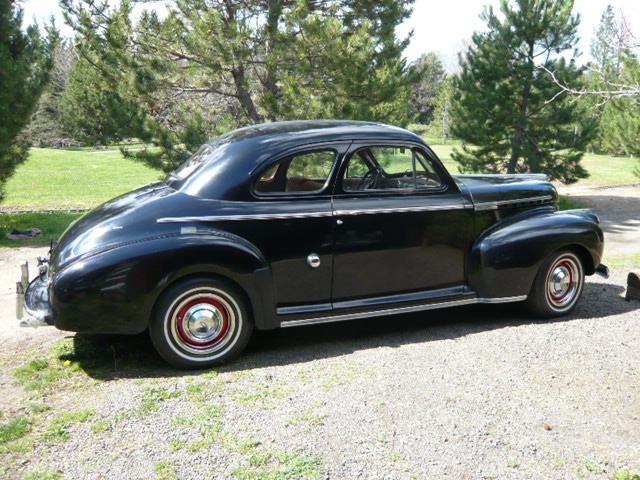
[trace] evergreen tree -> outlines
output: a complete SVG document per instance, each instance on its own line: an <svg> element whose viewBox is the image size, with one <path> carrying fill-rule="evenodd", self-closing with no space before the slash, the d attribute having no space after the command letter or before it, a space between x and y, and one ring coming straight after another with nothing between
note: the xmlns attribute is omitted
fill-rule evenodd
<svg viewBox="0 0 640 480"><path fill-rule="evenodd" d="M72 46L66 41L61 41L53 51L53 67L50 74L50 79L40 98L35 112L25 134L31 143L39 147L64 146L74 142L69 133L64 127L62 116L62 100L67 84L69 76L75 60L75 56Z"/></svg>
<svg viewBox="0 0 640 480"><path fill-rule="evenodd" d="M442 142L446 144L451 138L451 111L454 91L452 78L448 77L443 81L439 92L435 102L435 108L433 114L433 119L430 124L429 133L442 138Z"/></svg>
<svg viewBox="0 0 640 480"><path fill-rule="evenodd" d="M538 68L540 64L552 71L564 82L576 84L582 76L573 61L567 61L560 54L574 47L579 18L572 15L573 0L502 0L498 16L491 7L486 9L482 17L487 24L487 31L473 34L472 44L461 59L462 72L454 80L455 95L452 110L452 134L464 142L461 150L455 150L451 156L459 162L463 171L480 172L543 172L567 184L587 176L580 162L587 144L594 134L594 125L585 124L579 120L580 110L575 101L560 92L557 86L547 73Z"/></svg>
<svg viewBox="0 0 640 480"><path fill-rule="evenodd" d="M68 79L60 104L60 115L63 128L74 138L86 144L106 144L120 141L128 136L128 132L124 131L124 126L128 123L135 128L139 123L132 119L137 119L137 109L121 97L117 88L113 88L107 80L85 58L80 58L75 62Z"/></svg>
<svg viewBox="0 0 640 480"><path fill-rule="evenodd" d="M57 42L58 37L53 27L48 29L48 38L44 38L37 27L32 25L22 32L22 11L13 0L0 0L0 178L0 200L5 182L13 173L17 165L25 160L28 154L28 141L19 135L28 123L42 91L48 79L48 74L52 65L52 50Z"/></svg>
<svg viewBox="0 0 640 480"><path fill-rule="evenodd" d="M424 124L428 124L432 121L437 99L446 76L441 60L435 53L430 52L420 56L413 65L414 73L416 79L411 98L411 106L415 113L417 122Z"/></svg>
<svg viewBox="0 0 640 480"><path fill-rule="evenodd" d="M132 1L123 0L115 10L90 0L62 0L67 19L79 34L79 52L103 83L121 99L127 107L114 118L120 133L155 144L161 148L136 154L141 160L170 171L209 137L235 126L266 121L301 118L344 118L380 120L403 124L409 120L410 75L401 54L409 40L396 38L395 27L409 15L413 0L329 0L321 2L301 2L297 0L222 0L211 2L196 0L176 0L167 4L167 15L161 19L154 12L145 12L137 22L132 21ZM79 123L92 124L87 112L79 117Z"/></svg>
<svg viewBox="0 0 640 480"><path fill-rule="evenodd" d="M613 7L609 4L602 14L591 44L591 53L593 60L594 67L598 70L605 79L619 74L621 48L619 44L620 32L617 23Z"/></svg>
<svg viewBox="0 0 640 480"><path fill-rule="evenodd" d="M618 153L640 156L640 96L615 99L607 103L603 117L609 132L608 138L611 143L610 147L616 147ZM618 78L621 84L640 85L640 60L638 56L627 50L621 57L622 72ZM640 166L636 172L640 175Z"/></svg>

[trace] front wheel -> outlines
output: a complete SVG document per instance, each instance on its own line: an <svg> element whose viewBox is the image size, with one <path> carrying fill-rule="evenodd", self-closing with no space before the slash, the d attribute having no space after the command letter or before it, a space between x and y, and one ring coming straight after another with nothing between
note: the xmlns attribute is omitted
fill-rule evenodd
<svg viewBox="0 0 640 480"><path fill-rule="evenodd" d="M542 264L534 282L531 292L527 300L527 305L530 311L536 315L548 318L566 315L572 311L581 295L584 283L584 270L580 259L572 251L559 251L549 256Z"/></svg>
<svg viewBox="0 0 640 480"><path fill-rule="evenodd" d="M243 297L235 288L220 280L204 278L196 278L181 282L167 290L159 300L149 327L151 340L161 357L173 366L181 368L203 368L225 363L238 354L246 347L253 329Z"/></svg>

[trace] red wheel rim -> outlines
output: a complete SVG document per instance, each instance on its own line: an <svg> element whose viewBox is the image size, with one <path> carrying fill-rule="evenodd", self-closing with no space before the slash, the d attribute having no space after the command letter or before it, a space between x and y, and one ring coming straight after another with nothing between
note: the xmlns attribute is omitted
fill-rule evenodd
<svg viewBox="0 0 640 480"><path fill-rule="evenodd" d="M568 254L561 257L552 265L547 274L546 281L546 294L549 305L556 310L562 310L569 309L575 302L581 290L582 284L582 272L579 260L572 255Z"/></svg>
<svg viewBox="0 0 640 480"><path fill-rule="evenodd" d="M229 316L227 309L223 303L211 297L204 296L194 298L182 306L174 317L178 334L182 342L191 347L197 349L207 349L212 347L224 339L228 332L230 327ZM209 312L218 312L220 316L219 324L215 328L215 335L210 338L204 339L199 339L189 327L191 319L186 317L202 310Z"/></svg>

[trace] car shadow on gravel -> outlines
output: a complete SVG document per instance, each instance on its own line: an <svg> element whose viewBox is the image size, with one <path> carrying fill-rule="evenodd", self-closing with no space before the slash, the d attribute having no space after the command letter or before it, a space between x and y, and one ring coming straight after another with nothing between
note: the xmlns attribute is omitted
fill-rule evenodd
<svg viewBox="0 0 640 480"><path fill-rule="evenodd" d="M622 296L624 287L612 284L590 282L586 284L582 301L570 316L554 319L541 320L530 316L518 304L492 305L480 305L424 312L262 332L256 332L246 351L236 360L218 370L222 372L247 370L265 367L309 362L318 359L341 356L362 350L380 347L398 347L403 345L459 338L481 332L535 323L554 323L596 318L604 320L608 317L640 309L640 302L625 302ZM73 352L62 355L60 359L76 362L90 377L105 381L121 378L175 377L189 375L198 375L199 371L180 371L167 366L156 353L147 335L128 336L76 334L73 338Z"/></svg>

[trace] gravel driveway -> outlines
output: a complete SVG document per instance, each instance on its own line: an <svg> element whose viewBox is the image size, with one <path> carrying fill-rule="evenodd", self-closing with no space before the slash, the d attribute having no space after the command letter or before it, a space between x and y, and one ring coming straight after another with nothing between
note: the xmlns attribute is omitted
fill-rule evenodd
<svg viewBox="0 0 640 480"><path fill-rule="evenodd" d="M50 329L16 332L13 326L13 261L26 253L33 257L41 252L30 250L0 250L0 335L3 339L0 380L0 421L6 422L20 414L32 419L25 451L0 451L0 478L64 474L64 478L295 479L299 478L366 479L444 478L465 479L503 478L518 479L610 478L621 468L640 469L640 303L623 301L625 271L615 271L609 280L590 276L581 302L571 316L556 321L538 321L523 314L517 306L480 306L260 333L240 360L218 371L192 373L171 371L157 358L147 338L68 336ZM50 386L34 385L14 377L13 371L31 360L47 359L58 376ZM30 406L48 404L51 410Z"/></svg>

